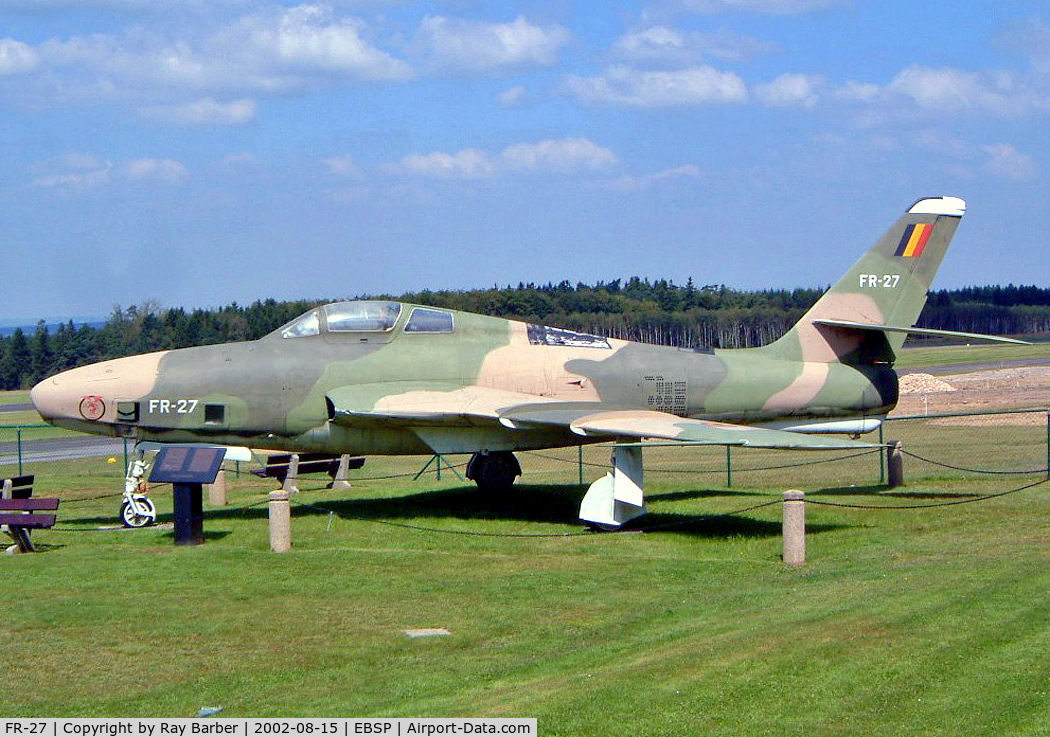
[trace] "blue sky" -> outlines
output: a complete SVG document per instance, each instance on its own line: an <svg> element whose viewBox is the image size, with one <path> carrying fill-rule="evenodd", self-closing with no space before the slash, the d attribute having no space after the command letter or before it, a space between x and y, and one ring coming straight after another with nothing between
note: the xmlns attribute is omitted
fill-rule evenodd
<svg viewBox="0 0 1050 737"><path fill-rule="evenodd" d="M609 280L633 275L748 288L814 286L834 281L913 200L926 195L961 195L969 209L935 286L1050 282L1047 172L1050 162L1050 1L942 2L839 0L671 0L591 2L353 1L307 4L230 0L0 0L0 229L4 251L0 320L107 314L114 305L210 306L266 298L316 298L528 282Z"/></svg>

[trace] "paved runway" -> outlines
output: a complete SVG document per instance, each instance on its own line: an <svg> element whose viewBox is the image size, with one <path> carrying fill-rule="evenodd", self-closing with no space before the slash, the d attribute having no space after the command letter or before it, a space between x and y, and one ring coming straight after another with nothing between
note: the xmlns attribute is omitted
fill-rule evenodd
<svg viewBox="0 0 1050 737"><path fill-rule="evenodd" d="M123 464L124 440L119 438L107 438L85 435L81 437L56 438L22 441L22 463L60 461L89 457L108 456L116 457ZM15 434L12 432L4 436L5 442L0 442L0 466L18 463L17 440L6 440Z"/></svg>

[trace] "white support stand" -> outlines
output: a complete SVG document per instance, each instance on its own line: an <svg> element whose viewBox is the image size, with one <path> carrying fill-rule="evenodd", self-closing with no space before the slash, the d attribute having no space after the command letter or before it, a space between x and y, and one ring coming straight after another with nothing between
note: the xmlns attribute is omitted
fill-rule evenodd
<svg viewBox="0 0 1050 737"><path fill-rule="evenodd" d="M616 529L626 522L645 513L643 486L643 472L642 449L637 446L614 446L612 457L613 471L592 483L581 504L579 518L603 528Z"/></svg>
<svg viewBox="0 0 1050 737"><path fill-rule="evenodd" d="M299 454L292 453L290 458L290 462L284 482L282 486L282 490L291 494L299 494L299 489L297 485L299 464Z"/></svg>
<svg viewBox="0 0 1050 737"><path fill-rule="evenodd" d="M344 490L352 487L348 479L350 454L341 454L339 465L335 476L329 488L336 490Z"/></svg>

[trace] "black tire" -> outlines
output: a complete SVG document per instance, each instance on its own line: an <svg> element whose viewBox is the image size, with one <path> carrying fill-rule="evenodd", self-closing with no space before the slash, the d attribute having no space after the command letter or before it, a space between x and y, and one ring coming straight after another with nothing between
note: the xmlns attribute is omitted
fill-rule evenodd
<svg viewBox="0 0 1050 737"><path fill-rule="evenodd" d="M468 470L468 477L474 480L480 490L488 492L503 492L511 489L517 476L521 474L520 466L515 456L509 450L484 454L476 454L471 460Z"/></svg>

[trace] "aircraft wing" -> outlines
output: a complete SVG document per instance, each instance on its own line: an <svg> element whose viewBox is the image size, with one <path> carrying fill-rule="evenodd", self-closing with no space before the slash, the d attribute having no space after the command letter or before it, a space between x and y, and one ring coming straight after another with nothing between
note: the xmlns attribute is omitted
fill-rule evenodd
<svg viewBox="0 0 1050 737"><path fill-rule="evenodd" d="M560 427L586 438L616 440L648 438L702 444L787 449L867 449L879 446L843 439L682 417L652 410L610 408L597 402L570 402L478 386L450 387L443 391L432 383L391 382L384 384L347 387L329 392L327 396L334 422L350 425L397 424L404 426L470 426L500 424L512 430Z"/></svg>
<svg viewBox="0 0 1050 737"><path fill-rule="evenodd" d="M599 408L560 408L555 405L532 405L527 407L507 408L502 411L500 419L505 426L521 427L533 424L550 424L567 426L572 432L585 437L606 437L610 439L637 438L661 439L707 445L729 445L762 448L793 449L858 449L879 447L875 445L847 440L807 435L785 431L697 419L685 418L659 411L630 409L614 410L603 410Z"/></svg>

